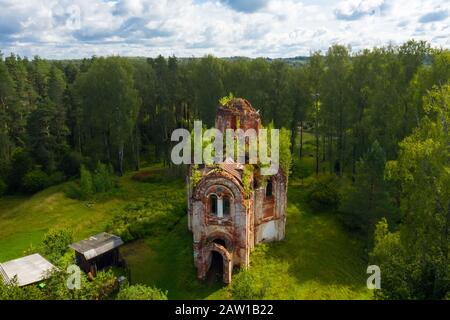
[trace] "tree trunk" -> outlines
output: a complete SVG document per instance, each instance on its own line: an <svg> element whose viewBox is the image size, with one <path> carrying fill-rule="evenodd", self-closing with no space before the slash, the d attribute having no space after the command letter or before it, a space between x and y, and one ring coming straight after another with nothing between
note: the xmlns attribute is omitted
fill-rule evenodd
<svg viewBox="0 0 450 320"><path fill-rule="evenodd" d="M318 130L317 126L318 126L317 122L318 122L316 118L315 132L316 140L316 177L319 173L319 137Z"/></svg>
<svg viewBox="0 0 450 320"><path fill-rule="evenodd" d="M296 121L294 121L292 126L291 133L291 150L290 150L293 155L294 152L295 144L297 132L297 125Z"/></svg>
<svg viewBox="0 0 450 320"><path fill-rule="evenodd" d="M133 152L135 159L135 170L138 171L140 170L140 151L139 134L138 125L136 124L134 132L133 145Z"/></svg>
<svg viewBox="0 0 450 320"><path fill-rule="evenodd" d="M338 144L338 161L339 165L338 176L341 176L343 171L343 153L344 139L344 135L343 130L344 132L343 125L343 112L342 107L343 103L341 103L341 106L339 112L339 122L338 131L339 129L338 136L339 139Z"/></svg>
<svg viewBox="0 0 450 320"><path fill-rule="evenodd" d="M105 131L104 133L104 143L106 151L107 158L109 163L111 163L111 158L109 142L108 135Z"/></svg>
<svg viewBox="0 0 450 320"><path fill-rule="evenodd" d="M303 119L300 123L300 140L299 155L300 159L302 156L303 140Z"/></svg>
<svg viewBox="0 0 450 320"><path fill-rule="evenodd" d="M333 137L332 133L329 133L328 138L329 142L328 147L328 156L329 166L330 174L333 174L333 168L334 164L333 154Z"/></svg>
<svg viewBox="0 0 450 320"><path fill-rule="evenodd" d="M78 138L78 146L79 154L82 155L82 140L81 136L82 137L80 125L78 123L78 134L77 132Z"/></svg>
<svg viewBox="0 0 450 320"><path fill-rule="evenodd" d="M121 177L123 174L123 162L124 152L124 148L123 143L121 143L119 149L118 155L119 165L119 171Z"/></svg>

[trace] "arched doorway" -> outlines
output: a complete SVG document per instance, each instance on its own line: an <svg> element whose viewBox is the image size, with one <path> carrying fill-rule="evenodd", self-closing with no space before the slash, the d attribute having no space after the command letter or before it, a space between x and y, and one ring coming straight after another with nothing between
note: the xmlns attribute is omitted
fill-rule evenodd
<svg viewBox="0 0 450 320"><path fill-rule="evenodd" d="M208 254L210 263L206 276L207 280L213 282L218 281L222 281L225 283L231 283L232 265L232 256L224 246L220 242L224 241L221 239L217 239L218 243L214 241L210 243L207 249Z"/></svg>
<svg viewBox="0 0 450 320"><path fill-rule="evenodd" d="M222 255L219 252L215 251L211 251L211 261L209 269L207 273L207 280L209 283L216 282L221 282L223 279L224 264Z"/></svg>
<svg viewBox="0 0 450 320"><path fill-rule="evenodd" d="M232 238L228 233L221 231L216 231L209 234L206 240L205 246L211 246L212 243L215 243L219 245L224 247L225 250L229 252L233 252L234 248L234 244L233 243Z"/></svg>

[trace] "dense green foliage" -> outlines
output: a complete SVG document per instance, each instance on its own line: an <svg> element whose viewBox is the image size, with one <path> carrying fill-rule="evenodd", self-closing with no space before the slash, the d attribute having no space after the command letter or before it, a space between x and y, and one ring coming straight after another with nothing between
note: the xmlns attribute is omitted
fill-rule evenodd
<svg viewBox="0 0 450 320"><path fill-rule="evenodd" d="M82 115L80 123L83 127L80 139L81 143L78 147L86 154L98 160L103 160L115 165L118 171L122 174L123 168L125 144L133 138L133 132L136 128L136 121L141 103L138 91L135 87L133 76L133 67L127 60L116 57L95 59L87 72L80 75L75 84L75 93L81 100L78 105Z"/></svg>
<svg viewBox="0 0 450 320"><path fill-rule="evenodd" d="M308 194L308 202L313 205L315 209L335 209L339 206L340 198L338 187L338 182L337 178L333 175L328 174L324 174L317 177L314 181L310 187Z"/></svg>
<svg viewBox="0 0 450 320"><path fill-rule="evenodd" d="M44 237L42 243L43 249L43 253L53 261L56 261L62 257L67 251L69 246L73 241L73 237L72 233L68 230L50 230Z"/></svg>
<svg viewBox="0 0 450 320"><path fill-rule="evenodd" d="M353 229L359 230L366 235L373 233L373 229L377 221L383 217L390 218L392 222L395 209L389 196L388 190L388 186L384 179L385 157L384 152L376 140L368 151L356 164L355 182L346 192L341 204L340 211L344 213L343 218L346 225Z"/></svg>
<svg viewBox="0 0 450 320"><path fill-rule="evenodd" d="M142 60L116 57L85 59L81 61L55 62L36 58L30 60L12 55L0 60L1 98L0 118L7 124L0 133L1 178L7 183L10 192L20 191L23 176L37 166L49 175L56 171L62 171L66 177L77 175L81 161L89 168L98 161L112 165L115 172L121 173L130 168L139 168L142 155L153 161L170 163L170 135L173 129L181 127L192 129L193 119L201 119L208 128L213 125L215 109L221 97L232 91L234 96L247 98L260 111L265 125L273 122L276 128L283 127L290 130L291 148L298 133L303 135L305 127L317 134L317 170L356 175L357 163L377 139L388 160L393 160L397 155L397 143L410 134L424 113L422 98L433 85L445 83L449 78L448 66L450 55L447 51L431 49L427 43L410 41L399 47L388 47L351 53L344 46L332 46L324 56L315 52L303 66L291 66L277 60L222 60L209 56L199 59L179 60L174 57ZM303 150L303 139L300 139L299 155ZM26 153L18 159L19 149ZM20 160L22 167L15 165Z"/></svg>
<svg viewBox="0 0 450 320"><path fill-rule="evenodd" d="M425 99L425 115L414 132L400 143L399 156L397 160L389 162L386 171L388 179L397 181L399 190L400 206L403 216L403 223L400 229L392 234L388 230L388 225L386 221L378 224L375 236L376 244L371 256L373 261L380 264L382 269L387 270L386 282L378 296L384 298L443 299L450 290L450 269L449 260L450 238L450 136L449 132L450 118L450 85L433 89Z"/></svg>
<svg viewBox="0 0 450 320"><path fill-rule="evenodd" d="M245 165L242 176L242 181L246 198L248 198L253 190L252 177L254 170L254 169L253 165L249 164Z"/></svg>
<svg viewBox="0 0 450 320"><path fill-rule="evenodd" d="M80 165L80 177L79 182L74 182L70 183L66 190L66 194L71 198L75 199L86 200L91 199L94 195L99 194L104 194L113 190L116 185L115 178L112 171L111 167L102 163L98 162L95 168L94 172L89 171L84 165Z"/></svg>
<svg viewBox="0 0 450 320"><path fill-rule="evenodd" d="M87 279L86 275L82 274L81 281L81 288L72 290L67 287L66 283L68 275L65 271L55 270L44 283L43 287L33 285L22 287L17 287L14 283L8 284L0 283L0 300L45 300L97 300L108 299L112 297L119 291L119 287L117 283L116 277L111 270L98 272L96 278L92 281Z"/></svg>
<svg viewBox="0 0 450 320"><path fill-rule="evenodd" d="M186 209L185 204L184 193L179 190L173 190L170 186L174 184L166 182L168 186L155 191L161 192L159 196L144 198L127 204L123 207L115 210L113 219L107 227L108 230L122 237L123 241L129 241L149 236L157 236L169 232L180 220L185 214Z"/></svg>
<svg viewBox="0 0 450 320"><path fill-rule="evenodd" d="M241 270L235 277L233 283L231 287L231 292L234 299L239 300L254 300L263 299L265 294L265 288L263 286L259 286L259 283L255 280L255 275L247 270Z"/></svg>
<svg viewBox="0 0 450 320"><path fill-rule="evenodd" d="M47 174L41 170L37 169L36 169L25 174L22 181L23 189L28 192L30 193L34 193L41 190L45 188L49 185L49 178Z"/></svg>

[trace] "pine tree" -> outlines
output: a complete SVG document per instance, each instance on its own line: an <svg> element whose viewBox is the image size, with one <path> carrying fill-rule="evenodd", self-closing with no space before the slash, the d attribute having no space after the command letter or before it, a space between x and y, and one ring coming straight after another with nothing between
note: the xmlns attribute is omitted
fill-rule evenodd
<svg viewBox="0 0 450 320"><path fill-rule="evenodd" d="M5 65L0 51L0 160L4 163L10 159L12 150L12 143L9 136L10 132L10 127L11 123L10 114L8 110L11 106L13 98L14 88L14 84Z"/></svg>
<svg viewBox="0 0 450 320"><path fill-rule="evenodd" d="M384 152L376 140L369 150L360 160L357 165L354 185L344 197L340 211L344 212L344 221L349 227L357 229L367 235L372 234L374 226L378 220L384 217L393 219L393 207L390 200L388 192L388 186L384 179L384 170L386 161Z"/></svg>

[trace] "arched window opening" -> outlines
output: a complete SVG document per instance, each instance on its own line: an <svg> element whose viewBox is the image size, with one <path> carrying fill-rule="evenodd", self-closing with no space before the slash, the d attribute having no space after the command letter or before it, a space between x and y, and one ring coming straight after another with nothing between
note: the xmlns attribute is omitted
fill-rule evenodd
<svg viewBox="0 0 450 320"><path fill-rule="evenodd" d="M273 193L273 188L272 181L268 181L266 188L266 197L272 197Z"/></svg>
<svg viewBox="0 0 450 320"><path fill-rule="evenodd" d="M229 216L230 214L230 201L229 197L225 196L224 196L222 200L223 202L223 215L225 216Z"/></svg>
<svg viewBox="0 0 450 320"><path fill-rule="evenodd" d="M218 238L217 238L213 240L213 242L218 244L221 245L226 248L227 247L226 244L225 240Z"/></svg>
<svg viewBox="0 0 450 320"><path fill-rule="evenodd" d="M210 195L209 199L210 203L210 214L216 216L218 215L218 209L217 202L218 199L216 195Z"/></svg>
<svg viewBox="0 0 450 320"><path fill-rule="evenodd" d="M210 194L209 197L209 213L211 216L215 216L219 218L227 217L230 216L231 212L231 205L230 196L226 195L218 194Z"/></svg>

